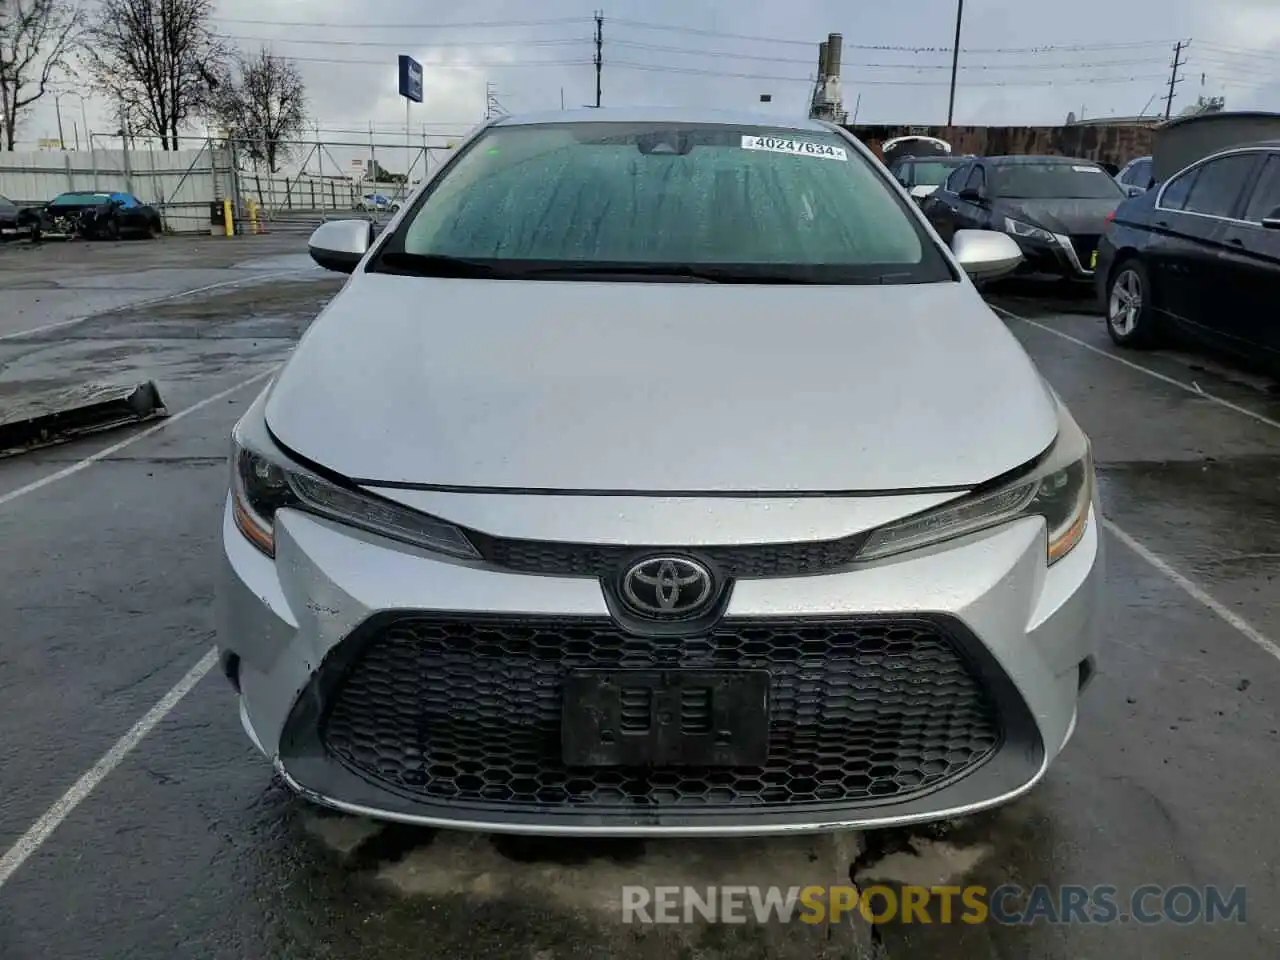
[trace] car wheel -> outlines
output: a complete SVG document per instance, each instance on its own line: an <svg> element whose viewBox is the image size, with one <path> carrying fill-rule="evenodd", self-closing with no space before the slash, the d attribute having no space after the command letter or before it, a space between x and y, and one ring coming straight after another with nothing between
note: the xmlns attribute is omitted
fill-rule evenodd
<svg viewBox="0 0 1280 960"><path fill-rule="evenodd" d="M120 237L120 229L118 221L113 219L108 221L98 228L98 234L100 238L111 241L117 241Z"/></svg>
<svg viewBox="0 0 1280 960"><path fill-rule="evenodd" d="M150 239L159 239L163 234L163 227L160 219L154 219L148 222L147 231L147 237Z"/></svg>
<svg viewBox="0 0 1280 960"><path fill-rule="evenodd" d="M1129 259L1119 264L1112 273L1107 289L1106 308L1107 329L1113 341L1119 345L1129 347L1151 346L1157 340L1156 322L1152 302L1152 288L1148 272L1138 259Z"/></svg>

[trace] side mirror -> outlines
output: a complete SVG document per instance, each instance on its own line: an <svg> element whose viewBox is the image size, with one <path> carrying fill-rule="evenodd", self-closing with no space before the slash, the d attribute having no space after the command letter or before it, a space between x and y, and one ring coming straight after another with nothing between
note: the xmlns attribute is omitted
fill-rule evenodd
<svg viewBox="0 0 1280 960"><path fill-rule="evenodd" d="M962 201L978 204L985 204L987 200L986 191L981 188L972 188L966 187L961 190L958 195Z"/></svg>
<svg viewBox="0 0 1280 960"><path fill-rule="evenodd" d="M1267 229L1280 230L1280 207L1277 207L1268 214L1262 221L1262 226Z"/></svg>
<svg viewBox="0 0 1280 960"><path fill-rule="evenodd" d="M310 255L315 262L326 270L349 274L353 272L369 249L374 239L373 225L369 220L333 220L323 224L312 233L308 243Z"/></svg>
<svg viewBox="0 0 1280 960"><path fill-rule="evenodd" d="M1023 260L1023 254L1017 243L1006 234L993 231L962 229L955 232L951 245L954 256L972 280L993 280L1015 271Z"/></svg>

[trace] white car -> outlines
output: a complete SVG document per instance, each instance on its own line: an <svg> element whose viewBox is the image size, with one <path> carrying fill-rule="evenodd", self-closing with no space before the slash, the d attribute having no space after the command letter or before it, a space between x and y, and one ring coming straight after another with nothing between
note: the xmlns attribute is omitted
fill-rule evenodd
<svg viewBox="0 0 1280 960"><path fill-rule="evenodd" d="M363 211L396 213L400 208L400 203L384 195L378 194L371 194L361 197L357 204L357 209Z"/></svg>
<svg viewBox="0 0 1280 960"><path fill-rule="evenodd" d="M960 229L948 247L873 153L839 126L815 120L639 108L496 118L479 129L383 232L366 219L325 223L310 238L315 261L350 276L235 428L222 532L219 649L247 734L291 788L310 801L363 816L468 830L561 835L757 835L881 827L952 817L1010 801L1038 782L1073 733L1079 695L1093 674L1102 541L1090 442L970 278L1007 273L1022 257L1005 233Z"/></svg>

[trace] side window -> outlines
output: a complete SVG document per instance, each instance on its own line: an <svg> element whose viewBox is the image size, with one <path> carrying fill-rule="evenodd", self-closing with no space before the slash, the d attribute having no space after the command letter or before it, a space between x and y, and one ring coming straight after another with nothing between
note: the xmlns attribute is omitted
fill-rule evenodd
<svg viewBox="0 0 1280 960"><path fill-rule="evenodd" d="M976 165L972 168L965 185L965 189L980 189L985 187L986 180L984 168L980 166Z"/></svg>
<svg viewBox="0 0 1280 960"><path fill-rule="evenodd" d="M970 169L970 165L961 165L954 170L948 177L944 183L942 189L946 192L954 194L958 193L964 183Z"/></svg>
<svg viewBox="0 0 1280 960"><path fill-rule="evenodd" d="M1280 207L1280 154L1269 154L1255 185L1244 215L1245 220L1259 223L1266 217Z"/></svg>
<svg viewBox="0 0 1280 960"><path fill-rule="evenodd" d="M1199 175L1202 168L1198 167L1170 181L1166 187L1159 201L1159 207L1170 210L1182 210Z"/></svg>
<svg viewBox="0 0 1280 960"><path fill-rule="evenodd" d="M1243 188L1258 158L1256 152L1225 156L1204 165L1190 190L1190 194L1183 207L1185 211L1223 217L1232 216Z"/></svg>
<svg viewBox="0 0 1280 960"><path fill-rule="evenodd" d="M1134 165L1131 182L1133 184L1144 189L1148 189L1151 185L1152 179L1153 162L1149 159L1144 159L1139 161Z"/></svg>

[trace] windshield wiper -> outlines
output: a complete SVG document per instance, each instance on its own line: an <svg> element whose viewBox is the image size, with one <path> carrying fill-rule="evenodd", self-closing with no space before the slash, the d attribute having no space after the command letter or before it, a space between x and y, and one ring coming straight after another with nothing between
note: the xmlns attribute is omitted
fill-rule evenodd
<svg viewBox="0 0 1280 960"><path fill-rule="evenodd" d="M566 263L530 268L524 273L528 276L548 277L595 276L601 277L624 276L668 278L707 283L776 284L802 284L815 282L810 280L792 276L702 265L690 266L675 264L611 264L593 263L576 264Z"/></svg>
<svg viewBox="0 0 1280 960"><path fill-rule="evenodd" d="M390 251L383 254L374 264L377 271L404 275L461 278L479 278L508 277L512 275L488 262L439 254L421 254L396 251Z"/></svg>

